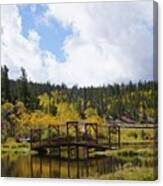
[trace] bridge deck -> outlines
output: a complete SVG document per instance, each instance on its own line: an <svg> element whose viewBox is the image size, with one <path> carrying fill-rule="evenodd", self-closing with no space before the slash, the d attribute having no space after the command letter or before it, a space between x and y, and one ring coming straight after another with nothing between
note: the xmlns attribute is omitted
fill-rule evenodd
<svg viewBox="0 0 163 186"><path fill-rule="evenodd" d="M78 141L72 140L74 141L65 141L67 140L59 141L52 141L50 142L46 140L42 140L41 142L36 142L32 143L31 148L32 150L36 150L50 148L57 147L72 146L85 147L89 148L106 149L111 149L111 146L107 143L109 142L101 143L97 143L94 141Z"/></svg>

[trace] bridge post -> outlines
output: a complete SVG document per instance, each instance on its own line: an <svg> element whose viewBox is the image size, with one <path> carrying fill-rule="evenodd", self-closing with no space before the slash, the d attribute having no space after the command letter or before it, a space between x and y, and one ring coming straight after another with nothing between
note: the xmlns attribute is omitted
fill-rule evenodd
<svg viewBox="0 0 163 186"><path fill-rule="evenodd" d="M58 134L60 137L61 130L59 124L58 127Z"/></svg>
<svg viewBox="0 0 163 186"><path fill-rule="evenodd" d="M66 124L67 135L67 139L69 136L69 124L67 122Z"/></svg>
<svg viewBox="0 0 163 186"><path fill-rule="evenodd" d="M70 146L69 144L67 148L69 149L67 149L68 151L68 160L70 160Z"/></svg>
<svg viewBox="0 0 163 186"><path fill-rule="evenodd" d="M118 146L120 149L121 141L121 130L119 125L118 127Z"/></svg>
<svg viewBox="0 0 163 186"><path fill-rule="evenodd" d="M80 147L76 146L76 158L78 161L79 157L79 148Z"/></svg>
<svg viewBox="0 0 163 186"><path fill-rule="evenodd" d="M109 148L111 148L111 128L112 127L108 126L109 139Z"/></svg>
<svg viewBox="0 0 163 186"><path fill-rule="evenodd" d="M76 132L76 141L78 141L79 134L78 125L75 126Z"/></svg>
<svg viewBox="0 0 163 186"><path fill-rule="evenodd" d="M50 145L51 143L51 135L50 124L48 127L48 141Z"/></svg>
<svg viewBox="0 0 163 186"><path fill-rule="evenodd" d="M83 157L84 159L88 159L89 157L89 150L87 145L83 147Z"/></svg>
<svg viewBox="0 0 163 186"><path fill-rule="evenodd" d="M31 134L30 134L30 138L32 139L30 140L31 141L31 149L33 148L33 138L34 138L34 143L35 141L38 141L40 146L41 146L41 129L31 129L31 131L30 132ZM34 138L35 137L35 138Z"/></svg>
<svg viewBox="0 0 163 186"><path fill-rule="evenodd" d="M61 158L61 146L58 147L59 154L59 158Z"/></svg>
<svg viewBox="0 0 163 186"><path fill-rule="evenodd" d="M32 129L30 129L30 146L32 151L32 141L33 137L32 139L33 134L32 133Z"/></svg>
<svg viewBox="0 0 163 186"><path fill-rule="evenodd" d="M86 137L88 133L87 130L87 125L88 124L84 123L84 129Z"/></svg>
<svg viewBox="0 0 163 186"><path fill-rule="evenodd" d="M41 146L41 136L42 130L40 129L38 129L39 134L39 138L40 148Z"/></svg>
<svg viewBox="0 0 163 186"><path fill-rule="evenodd" d="M96 122L95 128L96 126L95 132L96 130L96 142L98 145L98 126Z"/></svg>
<svg viewBox="0 0 163 186"><path fill-rule="evenodd" d="M89 159L89 149L90 148L86 147L87 159Z"/></svg>

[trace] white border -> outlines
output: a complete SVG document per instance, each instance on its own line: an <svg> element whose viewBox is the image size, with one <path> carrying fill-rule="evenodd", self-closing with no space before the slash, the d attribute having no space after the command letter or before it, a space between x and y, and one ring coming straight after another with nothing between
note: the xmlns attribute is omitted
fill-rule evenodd
<svg viewBox="0 0 163 186"><path fill-rule="evenodd" d="M163 163L162 159L163 153L162 142L163 144L163 112L162 114L163 108L163 100L161 96L163 93L163 56L162 49L163 51L162 45L163 39L161 35L162 32L163 34L163 20L162 22L163 16L163 0L157 0L159 13L158 15L159 19L158 24L159 25L158 29L159 35L158 33L159 41L159 54L158 58L159 64L159 70L158 68L159 76L158 75L159 83L159 170L158 168L159 174L159 180L152 182L146 181L148 182L132 181L113 181L107 180L109 181L101 180L82 180L54 179L37 179L17 178L0 178L0 185L9 186L28 186L33 184L41 186L45 185L68 186L81 186L85 185L96 186L102 185L106 186L123 185L128 186L132 184L135 185L158 185L162 186L163 184L163 168L162 170ZM66 2L92 2L96 0L0 0L0 4L8 4L23 3L21 4L28 3L45 3ZM110 1L108 0L97 0L100 1ZM116 0L111 0L114 1ZM118 0L121 1L123 0Z"/></svg>
<svg viewBox="0 0 163 186"><path fill-rule="evenodd" d="M109 1L117 1L115 0L0 0L0 4L16 4L14 3L21 4L28 3L32 4L37 3L52 3L59 2L57 3L62 2L96 2L100 1L98 2L102 1L100 2ZM119 1L136 1L134 0L116 0ZM141 1L143 0L139 0L137 1ZM147 1L149 0L145 0Z"/></svg>

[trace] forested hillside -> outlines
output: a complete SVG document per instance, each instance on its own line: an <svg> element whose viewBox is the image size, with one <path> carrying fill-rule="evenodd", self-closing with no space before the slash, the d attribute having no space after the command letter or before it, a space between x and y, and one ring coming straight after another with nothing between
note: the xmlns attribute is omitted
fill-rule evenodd
<svg viewBox="0 0 163 186"><path fill-rule="evenodd" d="M1 95L2 109L1 113L2 117L2 128L4 134L13 135L15 134L15 130L22 128L25 126L30 126L45 125L65 122L67 120L86 120L101 123L119 119L128 118L131 120L142 123L157 123L157 83L152 81L135 83L129 82L129 84L118 84L95 87L79 87L75 84L72 88L68 88L65 84L59 85L54 85L49 82L45 83L41 83L29 82L25 69L21 68L21 76L16 80L9 79L8 75L9 71L6 65L1 68Z"/></svg>

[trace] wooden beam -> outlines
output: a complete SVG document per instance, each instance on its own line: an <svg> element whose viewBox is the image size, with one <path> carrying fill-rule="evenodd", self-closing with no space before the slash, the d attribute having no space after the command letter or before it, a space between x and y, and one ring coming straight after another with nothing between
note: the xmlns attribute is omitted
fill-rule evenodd
<svg viewBox="0 0 163 186"><path fill-rule="evenodd" d="M111 127L110 126L108 127L109 133L109 147L111 147Z"/></svg>
<svg viewBox="0 0 163 186"><path fill-rule="evenodd" d="M30 129L30 141L31 151L32 149L32 142L33 144L32 140L33 141L32 135L33 137L32 130L34 129Z"/></svg>
<svg viewBox="0 0 163 186"><path fill-rule="evenodd" d="M49 125L48 127L48 141L50 145L51 143L51 130Z"/></svg>
<svg viewBox="0 0 163 186"><path fill-rule="evenodd" d="M98 127L97 122L95 126L96 126L96 142L98 145Z"/></svg>
<svg viewBox="0 0 163 186"><path fill-rule="evenodd" d="M76 134L76 141L80 140L79 139L79 132L78 125L75 126Z"/></svg>
<svg viewBox="0 0 163 186"><path fill-rule="evenodd" d="M42 143L41 136L42 130L40 129L38 129L39 137L40 145L41 147L41 141Z"/></svg>
<svg viewBox="0 0 163 186"><path fill-rule="evenodd" d="M119 125L118 128L118 146L120 149L121 141L121 131L119 130L121 130Z"/></svg>
<svg viewBox="0 0 163 186"><path fill-rule="evenodd" d="M66 124L67 134L67 138L69 135L69 127L67 122Z"/></svg>

